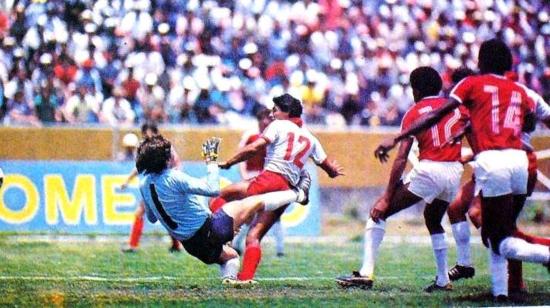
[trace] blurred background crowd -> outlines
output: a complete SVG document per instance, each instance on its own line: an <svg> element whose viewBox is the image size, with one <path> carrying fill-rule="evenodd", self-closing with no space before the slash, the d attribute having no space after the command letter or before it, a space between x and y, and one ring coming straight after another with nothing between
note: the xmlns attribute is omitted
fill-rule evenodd
<svg viewBox="0 0 550 308"><path fill-rule="evenodd" d="M475 69L477 52L481 41L497 36L513 48L515 70L522 82L548 99L550 94L550 3L545 0L426 1L422 0L304 0L298 1L276 0L177 0L39 1L5 1L0 16L0 120L5 125L49 125L58 123L81 124L96 123L112 126L132 125L150 120L163 124L223 124L236 127L251 118L261 104L269 107L272 96L288 92L304 101L306 122L334 127L359 126L397 126L413 100L407 85L409 72L419 65L429 65L441 72L448 90L452 71L462 66Z"/></svg>

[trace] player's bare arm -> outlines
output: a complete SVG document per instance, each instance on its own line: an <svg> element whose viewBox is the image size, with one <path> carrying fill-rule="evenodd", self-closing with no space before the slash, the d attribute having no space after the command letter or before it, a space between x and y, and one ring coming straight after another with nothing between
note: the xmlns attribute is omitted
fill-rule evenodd
<svg viewBox="0 0 550 308"><path fill-rule="evenodd" d="M123 190L127 189L127 188L129 184L138 174L138 172L136 168L134 168L127 178L125 182L120 186L120 189Z"/></svg>
<svg viewBox="0 0 550 308"><path fill-rule="evenodd" d="M380 201L376 203L372 210L370 214L372 219L377 222L382 218L389 207L391 201L400 182L401 177L406 167L407 162L409 153L413 143L413 138L407 138L402 140L400 146L397 157L394 161L391 169L389 182L383 197Z"/></svg>
<svg viewBox="0 0 550 308"><path fill-rule="evenodd" d="M332 160L328 158L318 165L321 169L325 171L330 178L334 178L340 176L345 176L344 169L336 160Z"/></svg>
<svg viewBox="0 0 550 308"><path fill-rule="evenodd" d="M465 125L465 126L460 129L457 133L443 143L442 147L448 145L454 145L460 142L464 136L471 133L471 122L468 121Z"/></svg>
<svg viewBox="0 0 550 308"><path fill-rule="evenodd" d="M395 147L397 143L408 137L416 134L434 125L443 118L443 117L451 112L460 105L460 102L452 98L451 98L440 108L435 110L427 114L425 118L412 125L409 129L407 129L401 133L396 137L392 139L388 139L382 142L376 149L374 154L376 158L382 162L386 162L389 156L388 152Z"/></svg>
<svg viewBox="0 0 550 308"><path fill-rule="evenodd" d="M252 157L262 149L264 149L268 144L267 140L263 138L260 138L246 146L238 150L236 154L225 162L221 162L217 165L223 169L228 169L232 166L236 164L247 160Z"/></svg>

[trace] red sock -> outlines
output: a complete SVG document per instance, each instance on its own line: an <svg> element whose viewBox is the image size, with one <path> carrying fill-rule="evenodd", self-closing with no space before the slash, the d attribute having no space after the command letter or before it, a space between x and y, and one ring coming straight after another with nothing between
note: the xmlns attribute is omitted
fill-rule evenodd
<svg viewBox="0 0 550 308"><path fill-rule="evenodd" d="M220 197L215 197L217 198L212 199L209 206L212 213L218 212L217 211L221 208L222 208L224 204L226 204L227 201L224 199Z"/></svg>
<svg viewBox="0 0 550 308"><path fill-rule="evenodd" d="M251 244L246 246L244 255L243 260L243 266L241 271L238 275L238 280L246 280L253 279L258 265L261 259L261 248L259 243L254 243L256 244Z"/></svg>
<svg viewBox="0 0 550 308"><path fill-rule="evenodd" d="M131 248L137 248L142 234L144 221L143 216L139 215L141 216L136 216L135 220L132 226L130 237L129 244Z"/></svg>
<svg viewBox="0 0 550 308"><path fill-rule="evenodd" d="M518 292L526 289L525 288L524 282L522 276L522 262L517 260L510 260L509 258L508 263L508 272L509 276L508 281L508 287L510 292Z"/></svg>
<svg viewBox="0 0 550 308"><path fill-rule="evenodd" d="M523 239L528 242L534 244L538 244L548 246L550 246L550 238L548 238L540 237L524 233L518 229L516 229L513 235L515 237Z"/></svg>

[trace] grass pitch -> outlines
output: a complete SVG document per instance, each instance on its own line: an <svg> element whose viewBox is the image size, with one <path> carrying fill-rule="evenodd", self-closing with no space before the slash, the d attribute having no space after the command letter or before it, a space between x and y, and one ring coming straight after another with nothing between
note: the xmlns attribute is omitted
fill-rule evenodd
<svg viewBox="0 0 550 308"><path fill-rule="evenodd" d="M233 287L220 285L217 266L206 266L183 252L179 254L168 254L166 243L153 240L146 241L138 253L132 254L120 253L120 242L87 241L80 243L54 242L22 242L0 236L0 305L36 306L119 306L123 305L204 306L236 305L245 306L402 306L482 306L493 305L490 294L490 279L487 268L487 252L479 245L474 245L473 252L477 273L475 278L454 283L454 292L427 294L421 290L433 279L435 271L431 247L425 243L420 245L383 243L379 259L376 282L372 290L342 289L335 283L333 278L358 268L361 261L361 242L286 244L286 257L276 258L273 246L264 243L264 257L257 276L260 283L250 288L237 289ZM530 294L506 305L550 305L550 276L542 266L528 264L523 267ZM453 245L450 250L449 264L453 264L455 254Z"/></svg>

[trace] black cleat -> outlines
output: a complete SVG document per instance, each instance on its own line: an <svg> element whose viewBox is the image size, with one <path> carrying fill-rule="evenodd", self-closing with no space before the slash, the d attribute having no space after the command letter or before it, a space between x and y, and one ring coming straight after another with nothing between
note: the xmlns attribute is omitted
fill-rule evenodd
<svg viewBox="0 0 550 308"><path fill-rule="evenodd" d="M498 303L508 303L509 301L509 300L508 296L504 295L500 294L502 295L499 295L494 297L494 301Z"/></svg>
<svg viewBox="0 0 550 308"><path fill-rule="evenodd" d="M121 251L124 253L135 253L137 252L137 248L129 246L130 245L127 245L123 247L122 246Z"/></svg>
<svg viewBox="0 0 550 308"><path fill-rule="evenodd" d="M453 281L466 278L471 278L475 276L475 271L474 267L466 266L464 266L456 264L455 266L448 271L448 275L450 280Z"/></svg>
<svg viewBox="0 0 550 308"><path fill-rule="evenodd" d="M440 291L452 291L453 289L451 282L444 286L438 286L435 279L430 285L425 288L424 289L425 292L430 293Z"/></svg>
<svg viewBox="0 0 550 308"><path fill-rule="evenodd" d="M180 253L182 249L182 248L174 246L171 246L168 251L170 252L168 253Z"/></svg>
<svg viewBox="0 0 550 308"><path fill-rule="evenodd" d="M299 181L294 188L298 193L298 198L297 202L303 205L307 205L309 202L309 191L311 186L311 182L312 182L310 174L304 169L301 172Z"/></svg>
<svg viewBox="0 0 550 308"><path fill-rule="evenodd" d="M338 277L335 279L336 281L341 287L346 288L356 287L359 288L366 290L371 289L373 285L373 279L369 277L363 276L362 277L358 271L353 271L351 276L344 276Z"/></svg>

